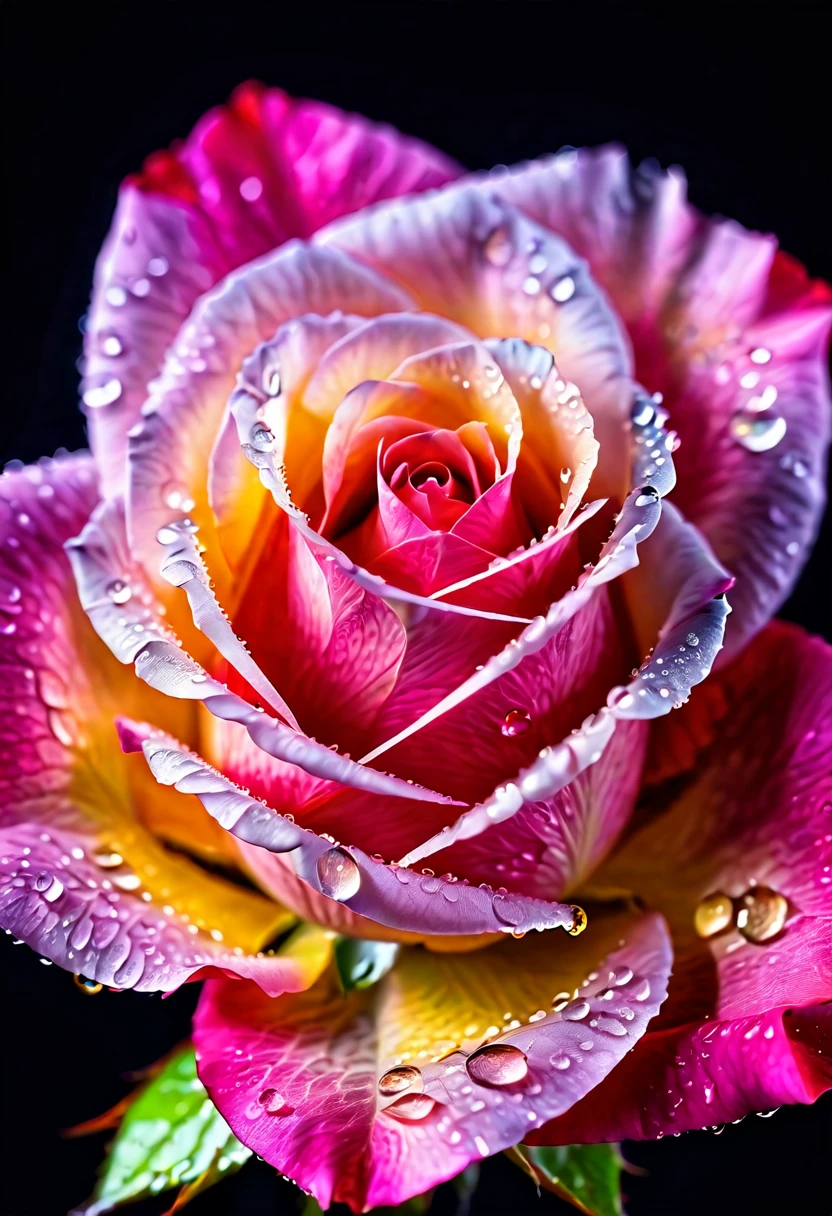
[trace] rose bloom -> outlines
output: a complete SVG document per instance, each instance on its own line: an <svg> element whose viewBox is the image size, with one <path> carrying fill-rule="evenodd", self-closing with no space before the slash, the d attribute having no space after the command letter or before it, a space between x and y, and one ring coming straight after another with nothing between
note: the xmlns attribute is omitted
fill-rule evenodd
<svg viewBox="0 0 832 1216"><path fill-rule="evenodd" d="M554 1145L662 1136L817 1097L832 1075L832 650L793 626L767 623L792 586L818 525L830 420L825 354L832 296L766 238L691 208L679 170L632 169L620 148L568 151L530 164L468 177L442 154L367 121L250 84L125 183L97 269L86 333L85 403L92 451L13 468L2 479L2 924L7 931L89 983L163 993L204 978L193 1030L200 1081L241 1141L327 1206L396 1204L515 1144ZM356 962L350 983L335 962L346 941Z"/></svg>

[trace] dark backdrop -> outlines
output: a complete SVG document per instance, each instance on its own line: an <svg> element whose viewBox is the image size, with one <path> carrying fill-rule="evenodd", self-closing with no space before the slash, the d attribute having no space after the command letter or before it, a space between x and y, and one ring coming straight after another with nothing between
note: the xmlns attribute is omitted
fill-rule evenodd
<svg viewBox="0 0 832 1216"><path fill-rule="evenodd" d="M75 367L95 255L109 224L119 180L148 153L187 133L198 117L249 76L383 120L437 145L474 169L531 157L560 147L620 139L634 154L685 165L692 199L706 211L732 215L749 227L770 230L817 275L832 279L828 126L828 47L823 4L670 5L410 4L320 6L315 3L112 3L106 7L39 0L6 0L1 9L7 29L2 52L7 274L4 301L0 459L31 458L85 442ZM152 1062L187 1031L195 993L189 987L171 999L109 993L87 1000L63 973L1 938L0 971L4 981L1 1079L4 1108L1 1216L60 1216L90 1192L103 1140L62 1141L58 1130L101 1111L127 1091L124 1073ZM751 1117L717 1137L707 1131L625 1148L650 1176L626 1178L630 1215L832 1213L827 1185L832 1099L813 1108L783 1109L767 1120ZM299 1194L257 1162L197 1201L201 1216L295 1212ZM530 1185L502 1158L487 1163L471 1215L567 1211L551 1195L538 1201ZM830 637L829 526L784 614ZM163 1211L162 1198L133 1209L140 1216ZM436 1216L453 1211L449 1194L441 1196Z"/></svg>

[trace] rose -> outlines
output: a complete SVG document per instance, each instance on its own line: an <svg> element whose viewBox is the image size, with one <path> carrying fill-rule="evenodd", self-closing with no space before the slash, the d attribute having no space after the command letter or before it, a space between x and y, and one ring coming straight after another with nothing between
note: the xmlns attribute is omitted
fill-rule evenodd
<svg viewBox="0 0 832 1216"><path fill-rule="evenodd" d="M617 149L575 153L446 186L460 171L434 152L356 119L249 86L126 185L98 270L87 335L86 401L93 452L12 471L4 478L4 760L2 925L55 963L109 987L166 990L208 975L194 1026L201 1080L239 1138L326 1203L394 1204L504 1147L660 1135L815 1096L827 1086L830 699L828 648L791 627L765 624L790 587L817 524L829 419L824 359L830 297L763 238L700 216L685 203L679 173L631 172ZM272 900L206 871L203 860L244 869ZM732 609L721 670L692 695L721 646L729 588ZM440 192L370 207L383 198L444 185ZM355 966L335 968L348 941Z"/></svg>

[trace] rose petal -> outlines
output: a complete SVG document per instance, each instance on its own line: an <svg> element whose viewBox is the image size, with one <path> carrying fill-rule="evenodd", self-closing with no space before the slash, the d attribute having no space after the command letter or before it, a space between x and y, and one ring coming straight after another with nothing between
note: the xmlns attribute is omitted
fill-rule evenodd
<svg viewBox="0 0 832 1216"><path fill-rule="evenodd" d="M341 253L293 243L233 274L202 298L178 336L143 411L142 420L130 435L129 458L128 527L133 551L152 577L159 561L155 535L174 518L192 515L199 523L212 554L212 573L225 592L220 580L229 580L212 539L213 522L207 500L207 475L211 453L236 376L245 357L287 320L310 312L325 315L337 308L359 315L385 314L407 306L409 300L398 288Z"/></svg>
<svg viewBox="0 0 832 1216"><path fill-rule="evenodd" d="M402 951L392 971L374 988L344 997L325 978L304 997L266 1001L253 987L211 982L204 990L194 1027L199 1075L217 1106L242 1141L313 1194L324 1209L333 1201L347 1202L354 1211L403 1201L458 1173L470 1162L509 1147L554 1112L568 1109L630 1050L661 1003L671 960L668 940L659 917L599 917L579 942L553 956L548 935L494 946L488 950L488 984L481 984L486 955L436 955L417 949ZM510 1070L473 1061L467 1054L488 1038L508 1050ZM390 1067L419 1067L410 1089L380 1094L379 1082ZM550 1012L553 1000L560 1004L578 988L581 994L568 1015ZM605 996L609 984L632 1018L619 1018ZM249 1060L249 1068L232 1063L236 1050ZM597 969L596 978L580 988L590 967Z"/></svg>
<svg viewBox="0 0 832 1216"><path fill-rule="evenodd" d="M596 422L596 434L601 446L601 463L594 491L623 498L628 488L629 469L621 459L623 431L629 430L629 380L631 371L629 346L604 296L593 283L584 264L563 240L508 205L466 184L421 198L400 202L333 224L318 235L316 241L343 248L407 287L426 310L448 316L482 337L520 338L543 345L555 353L564 378L577 384Z"/></svg>
<svg viewBox="0 0 832 1216"><path fill-rule="evenodd" d="M459 174L453 162L418 141L317 102L294 101L279 90L248 83L236 91L229 104L206 115L185 142L150 159L141 174L128 179L121 188L115 219L98 261L86 340L85 389L93 447L106 472L106 493L122 493L127 430L138 420L150 380L159 372L166 351L197 298L227 272L297 236L307 236L332 219L380 199L434 187Z"/></svg>
<svg viewBox="0 0 832 1216"><path fill-rule="evenodd" d="M362 850L338 845L303 828L241 790L194 753L164 733L133 727L134 746L140 746L156 780L187 794L196 794L213 817L237 838L275 853L287 853L298 876L314 889L383 926L420 934L465 934L514 932L557 927L572 928L575 916L572 906L519 897L417 874L371 860Z"/></svg>
<svg viewBox="0 0 832 1216"><path fill-rule="evenodd" d="M210 819L196 803L175 807L162 790L154 792L144 776L129 772L116 744L113 719L117 711L159 713L161 721L185 734L193 728L189 711L157 698L113 661L92 630L77 601L62 542L84 522L98 495L90 459L81 454L8 474L0 480L0 588L3 685L0 719L3 776L0 788L0 816L8 860L3 888L5 926L27 941L30 928L48 958L50 942L66 945L66 926L57 925L62 885L75 901L70 879L77 860L98 888L113 894L141 891L147 914L155 918L161 905L169 906L176 924L215 929L233 947L254 951L288 920L283 910L222 878L207 874L183 855L164 849L144 824L180 845L228 865L229 851ZM120 611L127 584L112 579L107 600Z"/></svg>
<svg viewBox="0 0 832 1216"><path fill-rule="evenodd" d="M664 174L647 166L633 171L620 147L572 151L478 179L477 187L490 196L496 193L565 238L585 258L627 326L634 347L637 374L652 390L660 390L679 435L680 508L704 533L718 557L738 579L726 649L732 654L777 610L795 581L814 536L824 503L825 461L830 429L827 342L832 312L832 293L776 251L774 238L748 232L732 221L705 218L686 202L684 176L677 167Z"/></svg>
<svg viewBox="0 0 832 1216"><path fill-rule="evenodd" d="M243 725L256 745L273 757L297 765L314 776L409 799L446 801L446 797L360 765L249 704L213 678L187 654L151 606L153 600L135 568L129 574L131 597L126 601L117 603L106 593L117 571L124 580L124 567L119 560L121 522L118 502L108 502L94 515L78 537L67 546L76 579L80 601L97 633L122 663L134 663L136 674L150 687L172 698L203 702L210 713L223 720Z"/></svg>
<svg viewBox="0 0 832 1216"><path fill-rule="evenodd" d="M832 745L832 648L794 627L775 622L752 643L740 659L712 680L720 685L729 709L694 779L676 798L668 786L664 812L652 818L597 874L597 882L631 890L667 915L675 942L674 985L659 1030L631 1060L636 1083L627 1067L619 1088L602 1086L564 1135L592 1133L592 1138L655 1134L739 1118L753 1109L765 1109L784 1101L808 1101L829 1085L827 1039L817 1045L813 1070L799 1045L813 1023L815 1006L832 998L830 871L832 864L832 781L829 774ZM771 890L789 902L782 931L762 941L748 940L732 925L706 939L695 934L694 916L701 899L718 892L737 900L754 888ZM676 1055L682 1062L676 1083L668 1081ZM685 712L704 712L693 700Z"/></svg>

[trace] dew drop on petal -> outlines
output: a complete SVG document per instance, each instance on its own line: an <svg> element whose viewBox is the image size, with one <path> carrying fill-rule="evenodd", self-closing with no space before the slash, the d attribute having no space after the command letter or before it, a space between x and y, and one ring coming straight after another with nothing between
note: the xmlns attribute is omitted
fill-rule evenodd
<svg viewBox="0 0 832 1216"><path fill-rule="evenodd" d="M436 1105L435 1100L427 1095L420 1093L406 1093L384 1109L385 1113L403 1121L414 1122L424 1119L432 1112Z"/></svg>
<svg viewBox="0 0 832 1216"><path fill-rule="evenodd" d="M571 1061L569 1057L565 1055L558 1055L551 1058L550 1062L555 1069L562 1071L567 1070L571 1065Z"/></svg>
<svg viewBox="0 0 832 1216"><path fill-rule="evenodd" d="M340 902L351 898L358 892L361 880L358 865L346 851L335 846L319 856L316 865L317 874L321 890L323 894Z"/></svg>
<svg viewBox="0 0 832 1216"><path fill-rule="evenodd" d="M733 923L733 900L722 892L717 892L704 897L698 904L694 913L694 927L698 936L702 938L708 938L722 932Z"/></svg>
<svg viewBox="0 0 832 1216"><path fill-rule="evenodd" d="M575 292L576 287L574 279L569 275L565 275L558 279L552 287L550 293L553 300L559 303L564 303L571 299Z"/></svg>
<svg viewBox="0 0 832 1216"><path fill-rule="evenodd" d="M730 430L732 437L747 450L756 453L766 452L777 446L785 435L787 428L786 419L778 416L761 416L741 411L731 419Z"/></svg>
<svg viewBox="0 0 832 1216"><path fill-rule="evenodd" d="M378 1083L379 1094L386 1097L401 1093L407 1090L422 1089L422 1075L419 1069L415 1067L405 1065L392 1068L383 1074Z"/></svg>
<svg viewBox="0 0 832 1216"><path fill-rule="evenodd" d="M109 583L106 589L107 596L116 604L122 604L128 602L132 594L129 584L122 580L116 579Z"/></svg>
<svg viewBox="0 0 832 1216"><path fill-rule="evenodd" d="M275 1088L266 1088L259 1094L258 1101L261 1107L270 1115L281 1116L293 1113L293 1108L287 1104L282 1095Z"/></svg>
<svg viewBox="0 0 832 1216"><path fill-rule="evenodd" d="M498 226L488 236L483 246L483 253L487 261L498 268L507 265L514 253L510 236L505 226Z"/></svg>
<svg viewBox="0 0 832 1216"><path fill-rule="evenodd" d="M86 978L80 975L74 975L73 980L76 987L81 991L87 995L96 995L101 992L103 988L102 984L94 980Z"/></svg>
<svg viewBox="0 0 832 1216"><path fill-rule="evenodd" d="M466 1067L469 1077L480 1085L497 1086L509 1085L520 1081L528 1074L528 1064L525 1054L518 1048L506 1043L494 1043L483 1046L473 1053L466 1061Z"/></svg>
<svg viewBox="0 0 832 1216"><path fill-rule="evenodd" d="M531 718L527 711L521 708L513 708L506 713L504 720L501 726L501 733L506 737L512 738L526 733L531 725Z"/></svg>
<svg viewBox="0 0 832 1216"><path fill-rule="evenodd" d="M566 927L566 932L573 936L579 936L585 929L588 922L588 918L584 909L577 905L572 905L573 916L572 923Z"/></svg>
<svg viewBox="0 0 832 1216"><path fill-rule="evenodd" d="M561 1012L561 1016L568 1021L578 1021L584 1019L590 1011L590 1003L581 997L569 1003Z"/></svg>
<svg viewBox="0 0 832 1216"><path fill-rule="evenodd" d="M750 942L761 943L770 940L782 931L788 914L789 907L787 899L777 891L765 886L755 886L748 891L739 899L740 909L737 915L737 926L744 937Z"/></svg>

